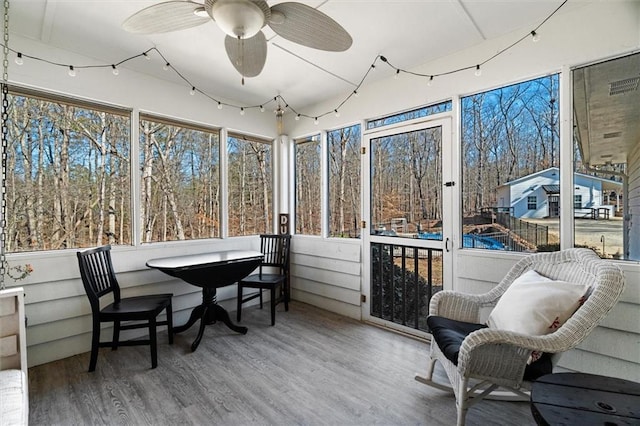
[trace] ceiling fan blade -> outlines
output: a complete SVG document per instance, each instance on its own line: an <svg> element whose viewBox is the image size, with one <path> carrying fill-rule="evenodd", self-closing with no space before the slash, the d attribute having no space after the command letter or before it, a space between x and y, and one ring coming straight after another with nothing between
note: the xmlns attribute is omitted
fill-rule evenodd
<svg viewBox="0 0 640 426"><path fill-rule="evenodd" d="M247 39L240 39L229 36L225 37L225 48L228 56L232 64L241 75L245 77L254 77L260 74L266 62L267 48L267 44L266 39L261 30L255 36Z"/></svg>
<svg viewBox="0 0 640 426"><path fill-rule="evenodd" d="M209 22L211 18L205 14L205 16L199 16L194 13L198 11L204 11L204 5L189 1L168 1L162 3L156 4L143 9L132 15L123 22L122 26L126 31L134 33L143 34L160 33L174 31L189 28Z"/></svg>
<svg viewBox="0 0 640 426"><path fill-rule="evenodd" d="M275 5L271 8L272 16L268 23L274 32L286 39L305 46L321 50L338 52L347 50L352 45L352 39L348 32L339 24L326 14L302 3L288 2Z"/></svg>

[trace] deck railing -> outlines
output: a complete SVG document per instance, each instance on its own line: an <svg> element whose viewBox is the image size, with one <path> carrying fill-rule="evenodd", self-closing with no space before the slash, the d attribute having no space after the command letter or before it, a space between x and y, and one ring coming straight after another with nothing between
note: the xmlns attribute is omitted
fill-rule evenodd
<svg viewBox="0 0 640 426"><path fill-rule="evenodd" d="M371 293L370 314L375 317L383 319L418 330L429 331L426 322L430 300L433 294L442 289L442 250L437 249L378 243L371 243Z"/></svg>
<svg viewBox="0 0 640 426"><path fill-rule="evenodd" d="M505 228L509 229L511 234L516 234L514 235L535 247L548 244L548 227L546 226L518 219L507 213L496 213L496 222ZM524 244L518 244L522 246Z"/></svg>

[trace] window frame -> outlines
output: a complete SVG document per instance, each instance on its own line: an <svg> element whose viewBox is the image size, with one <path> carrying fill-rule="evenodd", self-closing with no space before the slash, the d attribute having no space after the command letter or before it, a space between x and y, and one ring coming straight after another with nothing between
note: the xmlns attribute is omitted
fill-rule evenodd
<svg viewBox="0 0 640 426"><path fill-rule="evenodd" d="M326 131L312 133L307 135L292 139L292 164L294 172L292 174L291 198L293 202L292 217L290 230L291 234L326 238L327 230L328 214L326 210L326 201L328 188L327 185L327 173L326 171L327 163L325 159L326 155L327 143L326 144L327 135ZM318 211L320 211L318 233L301 233L298 231L299 227L298 210L299 205L298 194L298 184L299 174L297 164L298 146L310 143L317 143L319 148L318 157L319 174L318 178L321 183L321 187L319 193L319 200Z"/></svg>
<svg viewBox="0 0 640 426"><path fill-rule="evenodd" d="M330 134L333 132L338 132L344 129L351 128L358 128L359 135L358 146L358 161L359 189L358 216L359 217L357 231L361 231L362 215L362 176L361 176L363 164L362 157L363 122L357 122L331 129L326 131L326 141L325 145L326 151L324 155L324 162L326 165L326 191L322 191L325 195L325 199L322 203L323 207L326 211L326 217L323 221L323 224L326 224L326 231L323 231L322 235L326 235L327 238L337 238L355 240L361 239L361 235L353 237L344 237L332 236L331 223L331 183L330 144Z"/></svg>
<svg viewBox="0 0 640 426"><path fill-rule="evenodd" d="M137 245L137 238L136 234L138 231L135 199L137 192L135 188L137 172L137 162L134 157L137 151L134 146L133 141L137 134L134 127L138 117L133 108L117 105L112 103L92 100L27 87L10 83L2 83L0 86L6 86L8 96L17 96L54 104L63 104L70 107L118 116L128 120L128 164L129 204L128 208L130 218L128 243L121 244L110 243L116 246L124 247ZM7 252L7 255L37 254L48 252L56 252L86 248L87 246L81 245L77 247L53 248ZM102 244L110 244L109 239ZM8 154L3 151L4 156ZM90 246L96 245L93 242Z"/></svg>
<svg viewBox="0 0 640 426"><path fill-rule="evenodd" d="M263 138L238 131L233 131L229 130L221 133L221 142L224 133L224 148L221 146L220 152L224 159L224 167L222 166L223 162L221 160L221 172L224 177L221 181L221 185L224 185L224 197L221 203L222 215L223 213L224 231L220 233L222 238L231 238L248 236L253 235L258 235L261 233L242 235L230 235L230 192L231 192L229 176L229 162L228 143L230 138L232 138L243 141L268 145L271 151L271 161L269 162L271 183L270 188L270 200L269 213L271 216L271 222L266 228L266 233L272 233L276 223L277 204L276 195L276 157L277 153L273 139Z"/></svg>
<svg viewBox="0 0 640 426"><path fill-rule="evenodd" d="M210 239L219 239L224 238L223 229L225 221L225 214L227 206L222 197L227 192L223 190L224 181L222 177L226 163L222 162L223 154L222 145L223 129L219 127L202 124L193 121L171 117L146 111L138 111L135 122L136 150L131 154L137 156L131 160L135 161L134 165L136 172L135 176L136 192L135 196L138 201L135 205L137 226L136 245L147 245L173 243L182 243ZM219 223L216 237L198 238L194 238L182 240L173 240L144 242L141 234L143 226L141 215L140 184L141 186L142 176L140 158L140 123L144 120L151 121L157 123L186 129L199 132L217 134L218 138L218 181L220 197L218 212Z"/></svg>
<svg viewBox="0 0 640 426"><path fill-rule="evenodd" d="M583 208L582 205L582 194L575 194L574 192L574 197L573 206L574 210L579 210Z"/></svg>

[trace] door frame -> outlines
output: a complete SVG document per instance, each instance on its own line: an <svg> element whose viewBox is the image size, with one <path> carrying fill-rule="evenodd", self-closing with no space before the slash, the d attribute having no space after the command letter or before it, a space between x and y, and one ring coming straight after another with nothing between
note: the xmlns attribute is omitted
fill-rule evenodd
<svg viewBox="0 0 640 426"><path fill-rule="evenodd" d="M363 300L361 304L361 314L364 321L419 337L427 337L428 333L375 317L370 315L371 289L371 243L384 243L398 245L409 245L413 247L441 249L443 254L443 289L453 289L455 254L458 247L455 229L460 227L459 213L453 208L459 205L459 181L458 150L454 145L453 113L449 111L414 120L369 130L362 131L363 157L361 163L362 189L361 197L363 221L366 225L361 229L362 253L362 287ZM377 138L426 129L441 127L442 198L443 241L404 238L388 236L371 235L371 140ZM445 186L449 182L451 186Z"/></svg>

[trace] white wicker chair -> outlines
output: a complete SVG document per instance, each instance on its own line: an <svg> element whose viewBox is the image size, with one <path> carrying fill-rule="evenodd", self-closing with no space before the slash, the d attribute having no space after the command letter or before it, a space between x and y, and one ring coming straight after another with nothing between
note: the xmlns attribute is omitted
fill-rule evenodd
<svg viewBox="0 0 640 426"><path fill-rule="evenodd" d="M561 353L573 348L582 342L615 305L624 287L624 278L620 269L609 261L602 260L590 249L570 249L557 252L532 254L517 262L502 281L488 293L477 295L466 294L450 291L442 291L434 295L430 303L430 314L455 320L473 323L480 323L481 308L494 306L514 280L528 270L534 269L539 273L552 279L589 284L591 293L588 298L566 322L552 334L532 336L491 328L484 328L470 333L463 341L459 352L457 365L447 359L433 338L431 343L430 360L426 377L415 375L418 381L455 394L457 409L457 425L464 425L466 413L470 406L492 393L492 398L506 400L527 400L531 382L524 381L523 376L527 361L532 351L551 353L554 366ZM433 381L433 372L436 360L442 364L452 386ZM505 388L510 394L504 394Z"/></svg>

